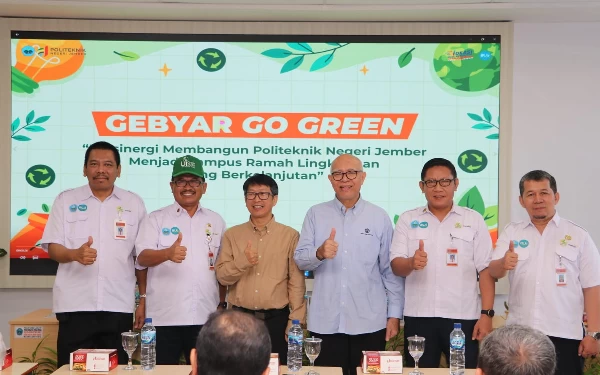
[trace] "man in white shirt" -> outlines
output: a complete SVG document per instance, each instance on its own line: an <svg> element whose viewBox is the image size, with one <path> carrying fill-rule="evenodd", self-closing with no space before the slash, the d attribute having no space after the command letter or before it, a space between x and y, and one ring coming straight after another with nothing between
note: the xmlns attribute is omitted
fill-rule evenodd
<svg viewBox="0 0 600 375"><path fill-rule="evenodd" d="M421 173L420 187L427 201L427 205L403 213L397 221L390 250L391 267L395 275L406 277L405 302L404 354L410 367L414 362L408 351L407 337L418 335L426 338L426 348L418 366L426 368L439 367L441 352L449 359L450 341L449 337L455 323L461 323L465 337L465 358L466 368L476 368L479 342L492 328L492 324L495 284L487 268L491 259L492 243L487 227L481 215L476 211L454 204L453 197L459 183L454 165L446 159L434 158L425 163ZM478 274L481 293L481 310L478 298L477 279Z"/></svg>
<svg viewBox="0 0 600 375"><path fill-rule="evenodd" d="M190 353L195 344L199 332L211 313L220 308L225 308L225 288L219 286L215 274L214 268L221 244L221 239L225 229L225 223L220 215L200 205L200 199L206 191L202 162L196 158L188 155L175 160L170 186L175 200L173 204L152 212L142 223L136 245L139 266L148 268L146 315L152 319L157 331L156 353L156 362L160 365L177 365L182 354L190 365Z"/></svg>
<svg viewBox="0 0 600 375"><path fill-rule="evenodd" d="M522 324L538 329L548 336L556 348L557 362L556 375L578 375L583 373L583 359L599 353L600 325L600 254L587 231L574 223L559 216L554 208L560 199L555 178L545 171L535 170L524 175L519 182L520 203L527 211L530 220L509 223L498 239L490 267L491 277L500 278L509 275L510 286L508 303L510 309L507 324ZM585 337L582 322L584 310L587 314L588 327Z"/></svg>
<svg viewBox="0 0 600 375"><path fill-rule="evenodd" d="M69 356L72 351L82 348L93 348L118 349L120 363L126 363L127 355L122 349L120 333L132 329L134 318L136 276L141 295L145 293L146 271L134 270L134 244L139 224L146 214L144 203L139 196L114 185L116 178L120 176L121 169L119 152L114 146L106 142L98 142L90 145L85 154L83 173L88 180L88 185L64 191L55 199L41 242L43 248L59 265L53 289L53 309L59 322L57 349L59 367L69 363ZM141 328L144 318L144 301L142 297L135 318L135 328Z"/></svg>

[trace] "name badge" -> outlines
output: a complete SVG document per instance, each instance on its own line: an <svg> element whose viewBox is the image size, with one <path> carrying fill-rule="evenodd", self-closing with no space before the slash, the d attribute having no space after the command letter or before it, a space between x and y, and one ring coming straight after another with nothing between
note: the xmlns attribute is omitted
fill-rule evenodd
<svg viewBox="0 0 600 375"><path fill-rule="evenodd" d="M209 270L212 271L214 270L215 258L214 253L213 251L209 249L208 254L208 256Z"/></svg>
<svg viewBox="0 0 600 375"><path fill-rule="evenodd" d="M566 286L567 284L567 272L566 268L559 266L556 270L556 285L559 286Z"/></svg>
<svg viewBox="0 0 600 375"><path fill-rule="evenodd" d="M448 248L447 251L446 258L446 262L447 266L458 266L458 250L455 248Z"/></svg>
<svg viewBox="0 0 600 375"><path fill-rule="evenodd" d="M125 221L123 220L117 219L115 220L114 229L114 239L119 240L126 240L127 238L127 226Z"/></svg>

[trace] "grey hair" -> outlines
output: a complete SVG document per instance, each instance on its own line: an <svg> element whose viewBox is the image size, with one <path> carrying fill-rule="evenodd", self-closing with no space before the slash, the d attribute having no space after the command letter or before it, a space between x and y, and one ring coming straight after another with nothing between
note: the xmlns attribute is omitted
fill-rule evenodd
<svg viewBox="0 0 600 375"><path fill-rule="evenodd" d="M480 347L478 366L486 375L546 375L555 373L556 365L556 355L554 346L548 337L538 330L522 325L510 325L495 330L484 339Z"/></svg>

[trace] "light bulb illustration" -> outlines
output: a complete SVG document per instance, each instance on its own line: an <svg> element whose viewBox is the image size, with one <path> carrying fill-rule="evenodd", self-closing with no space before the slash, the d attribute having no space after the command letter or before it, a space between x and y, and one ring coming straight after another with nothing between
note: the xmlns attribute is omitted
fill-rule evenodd
<svg viewBox="0 0 600 375"><path fill-rule="evenodd" d="M16 50L16 63L12 70L12 91L19 92L32 93L35 89L39 87L38 82L63 79L77 72L82 65L85 55L85 51L80 41L76 40L46 40L22 39L17 43Z"/></svg>

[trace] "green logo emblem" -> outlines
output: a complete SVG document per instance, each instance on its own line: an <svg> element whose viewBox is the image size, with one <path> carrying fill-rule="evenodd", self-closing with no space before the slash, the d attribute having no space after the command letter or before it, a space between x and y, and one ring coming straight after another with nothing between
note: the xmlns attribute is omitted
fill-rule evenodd
<svg viewBox="0 0 600 375"><path fill-rule="evenodd" d="M48 166L44 165L34 165L27 170L25 176L26 180L31 187L40 188L45 188L50 186L55 182L56 176L54 170Z"/></svg>
<svg viewBox="0 0 600 375"><path fill-rule="evenodd" d="M468 150L461 153L458 158L458 164L460 168L464 171L468 173L478 173L482 171L487 167L488 161L487 156L483 152L476 150Z"/></svg>
<svg viewBox="0 0 600 375"><path fill-rule="evenodd" d="M225 66L226 60L225 54L221 51L217 49L213 48L208 48L203 50L198 54L196 62L201 69L208 72L215 72L222 69Z"/></svg>

